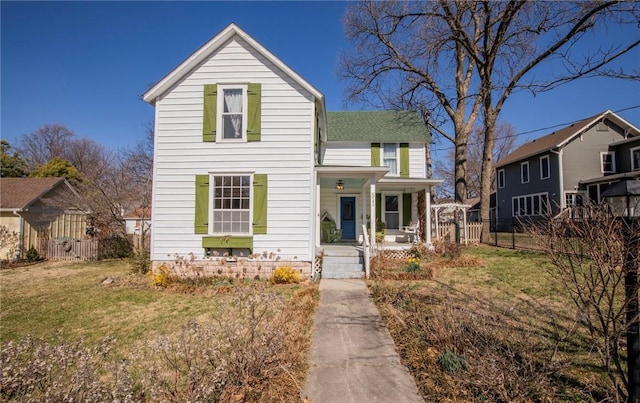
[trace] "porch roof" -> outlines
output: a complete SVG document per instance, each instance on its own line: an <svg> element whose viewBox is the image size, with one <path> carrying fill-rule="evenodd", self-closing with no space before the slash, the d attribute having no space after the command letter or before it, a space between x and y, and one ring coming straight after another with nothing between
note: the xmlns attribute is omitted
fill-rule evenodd
<svg viewBox="0 0 640 403"><path fill-rule="evenodd" d="M315 170L320 178L334 178L338 177L343 178L364 178L368 179L374 177L377 182L388 173L389 169L388 167L339 166L316 166Z"/></svg>

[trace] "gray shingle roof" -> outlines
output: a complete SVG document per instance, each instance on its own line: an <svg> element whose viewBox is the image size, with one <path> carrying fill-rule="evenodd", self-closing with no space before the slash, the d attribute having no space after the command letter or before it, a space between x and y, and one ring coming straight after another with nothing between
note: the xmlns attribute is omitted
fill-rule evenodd
<svg viewBox="0 0 640 403"><path fill-rule="evenodd" d="M414 111L342 111L338 112L327 112L327 141L356 141L379 142L423 142L430 141L429 131L425 126L418 112Z"/></svg>

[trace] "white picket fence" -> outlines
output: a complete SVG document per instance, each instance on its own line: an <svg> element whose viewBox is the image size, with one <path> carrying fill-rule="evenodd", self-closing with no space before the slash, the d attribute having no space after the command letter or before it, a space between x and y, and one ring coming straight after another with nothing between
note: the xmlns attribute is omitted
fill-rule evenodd
<svg viewBox="0 0 640 403"><path fill-rule="evenodd" d="M456 238L456 225L453 223L442 223L438 225L439 234L438 235L438 239L443 240L449 242L455 242ZM482 228L482 222L467 222L468 242L476 244L480 243ZM460 241L464 243L464 235L465 234L461 233Z"/></svg>

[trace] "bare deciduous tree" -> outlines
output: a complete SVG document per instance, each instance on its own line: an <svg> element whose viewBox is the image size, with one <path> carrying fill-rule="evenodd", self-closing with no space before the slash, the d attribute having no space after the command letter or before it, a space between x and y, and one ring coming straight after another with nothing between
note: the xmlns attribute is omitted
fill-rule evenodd
<svg viewBox="0 0 640 403"><path fill-rule="evenodd" d="M468 198L474 198L479 197L481 193L481 180L482 158L484 143L484 131L482 127L476 126L470 136L467 151L467 178ZM514 127L510 124L505 122L501 122L497 124L496 133L496 140L492 157L492 161L496 161L512 152L517 146L517 139ZM435 170L438 177L446 180L440 186L442 193L446 195L453 195L454 183L454 166L455 156L453 151L450 151L445 159L440 161ZM491 178L491 192L494 192L496 187L495 179L495 170L491 170L494 174Z"/></svg>
<svg viewBox="0 0 640 403"><path fill-rule="evenodd" d="M533 92L546 91L575 79L594 76L625 78L639 78L640 74L636 63L626 69L609 67L611 62L640 45L639 35L618 36L619 43L609 43L606 47L578 46L592 39L599 30L628 25L638 30L637 22L640 18L640 2L546 2L512 1L508 2L468 1L451 2L442 0L438 2L364 2L351 5L345 19L347 35L355 44L354 52L343 57L342 73L351 83L347 93L354 99L367 100L373 98L385 106L394 106L392 100L406 100L433 110L431 116L444 117L455 129L451 138L434 123L432 128L455 143L455 195L457 202L466 200L467 145L469 133L479 113L482 117L485 129L482 173L481 216L488 224L482 236L488 237L489 205L496 123L507 99L516 91L525 89ZM546 66L551 73L532 74L542 65Z"/></svg>

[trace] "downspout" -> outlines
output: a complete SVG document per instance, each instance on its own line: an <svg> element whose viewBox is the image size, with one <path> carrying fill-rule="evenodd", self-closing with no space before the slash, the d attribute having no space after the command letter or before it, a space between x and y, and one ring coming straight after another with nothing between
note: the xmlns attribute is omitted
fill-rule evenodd
<svg viewBox="0 0 640 403"><path fill-rule="evenodd" d="M550 151L558 156L559 178L559 182L560 187L559 191L560 207L560 212L562 212L566 206L564 205L566 204L564 194L564 189L563 166L563 150L562 148L558 151L551 149Z"/></svg>
<svg viewBox="0 0 640 403"><path fill-rule="evenodd" d="M20 215L18 210L13 210L13 215L19 218L18 235L18 247L16 252L16 256L13 258L21 258L22 256L23 242L23 217Z"/></svg>

